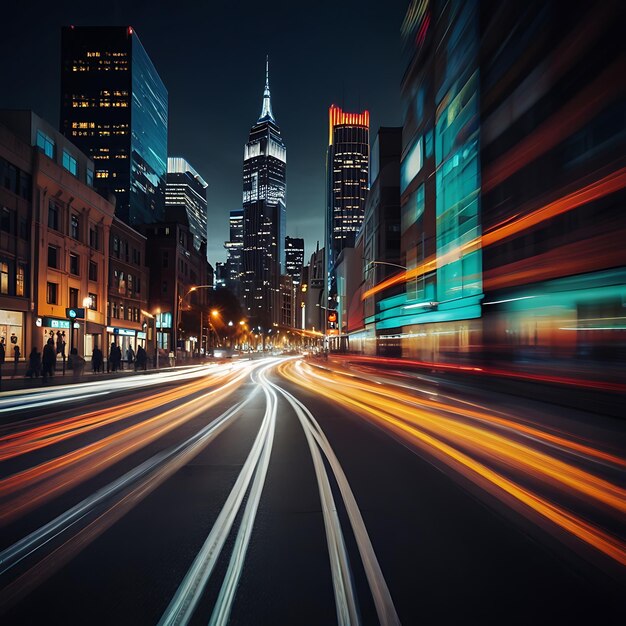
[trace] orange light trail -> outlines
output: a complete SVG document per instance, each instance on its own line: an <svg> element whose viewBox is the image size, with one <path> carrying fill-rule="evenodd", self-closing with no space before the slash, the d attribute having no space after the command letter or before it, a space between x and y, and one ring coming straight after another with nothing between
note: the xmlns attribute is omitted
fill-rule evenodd
<svg viewBox="0 0 626 626"><path fill-rule="evenodd" d="M206 393L85 446L0 480L0 524L5 524L84 481L188 421L230 395L248 376L250 370L242 369L225 373L214 379L215 388ZM163 393L135 403L134 413L156 410L164 404ZM171 392L175 397L190 394L189 388L183 394L180 388ZM200 380L197 384L197 391L203 387ZM113 421L124 418L116 417Z"/></svg>
<svg viewBox="0 0 626 626"><path fill-rule="evenodd" d="M280 373L288 380L324 396L401 437L406 442L432 455L509 505L523 504L521 512L527 515L532 511L623 565L626 565L626 543L552 500L556 493L570 503L572 499L594 507L604 515L613 515L621 519L626 511L626 490L567 461L557 458L534 444L555 445L566 452L580 454L624 467L626 460L536 428L532 428L488 411L469 408L412 395L395 386L378 384L336 371L318 370L308 365L290 363L280 366ZM513 438L508 431L524 436L523 442ZM549 491L550 497L542 495L541 490ZM505 475L514 472L516 480Z"/></svg>
<svg viewBox="0 0 626 626"><path fill-rule="evenodd" d="M585 186L523 216L497 226L480 236L473 239L443 255L430 257L425 261L416 267L399 273L392 276L366 291L362 295L363 300L376 294L385 289L397 284L401 284L429 273L467 254L494 244L552 218L560 215L594 200L604 197L626 187L626 168L622 168L598 180Z"/></svg>

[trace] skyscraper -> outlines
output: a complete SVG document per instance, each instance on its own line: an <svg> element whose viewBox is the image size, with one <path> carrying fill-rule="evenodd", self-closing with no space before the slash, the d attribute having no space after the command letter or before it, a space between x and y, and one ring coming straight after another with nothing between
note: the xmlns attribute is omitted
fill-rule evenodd
<svg viewBox="0 0 626 626"><path fill-rule="evenodd" d="M204 180L185 159L178 157L169 157L168 164L167 180L165 202L168 212L172 210L184 210L193 238L193 245L196 250L200 250L202 242L206 243L208 239L207 222L207 203L206 192L208 185Z"/></svg>
<svg viewBox="0 0 626 626"><path fill-rule="evenodd" d="M243 208L230 211L229 223L230 229L230 240L225 242L225 247L228 252L226 285L229 289L239 297L241 297L241 276L243 268L242 256L243 246Z"/></svg>
<svg viewBox="0 0 626 626"><path fill-rule="evenodd" d="M354 247L356 234L362 223L364 217L365 203L368 189L369 147L369 111L355 114L343 112L341 108L332 104L329 110L329 144L327 156L327 186L326 246L328 267L331 273L341 251L346 247Z"/></svg>
<svg viewBox="0 0 626 626"><path fill-rule="evenodd" d="M285 267L284 250L286 210L285 200L286 192L286 148L272 112L269 83L268 61L266 61L266 77L261 114L250 131L249 140L244 149L243 178L243 212L244 216L243 237L243 299L249 315L263 327L280 320L279 300L281 268Z"/></svg>
<svg viewBox="0 0 626 626"><path fill-rule="evenodd" d="M285 273L291 276L294 286L300 285L301 281L302 270L304 262L304 239L300 238L294 238L287 236L285 239L285 252L286 266Z"/></svg>
<svg viewBox="0 0 626 626"><path fill-rule="evenodd" d="M105 198L114 193L116 200L116 215L131 226L159 221L164 218L164 202L167 166L168 93L155 68L132 27L71 27L62 29L60 130L96 163L94 185Z"/></svg>

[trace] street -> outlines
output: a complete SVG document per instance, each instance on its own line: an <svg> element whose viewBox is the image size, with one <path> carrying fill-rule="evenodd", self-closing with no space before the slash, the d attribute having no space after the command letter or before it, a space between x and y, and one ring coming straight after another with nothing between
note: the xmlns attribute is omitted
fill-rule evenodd
<svg viewBox="0 0 626 626"><path fill-rule="evenodd" d="M576 409L546 400L543 386L528 381L528 396L510 393L505 384L475 385L473 381L340 358L329 359L272 357L177 368L148 375L0 394L0 610L4 624L622 624L626 563L624 478L626 439L625 422L583 405Z"/></svg>

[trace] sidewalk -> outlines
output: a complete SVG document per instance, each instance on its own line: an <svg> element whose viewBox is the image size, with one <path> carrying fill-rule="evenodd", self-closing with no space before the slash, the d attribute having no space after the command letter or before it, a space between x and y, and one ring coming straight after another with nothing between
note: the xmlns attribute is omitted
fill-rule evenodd
<svg viewBox="0 0 626 626"><path fill-rule="evenodd" d="M94 373L89 362L82 375L78 376L71 370L66 370L63 376L61 362L58 363L54 376L50 377L44 382L42 377L32 378L26 378L27 363L23 362L18 363L17 374L13 362L5 362L2 366L0 386L0 393L7 391L48 387L84 382L91 382L99 380L109 380L134 375L143 375L172 369L168 366L157 369L151 368L135 371L133 366L114 372Z"/></svg>

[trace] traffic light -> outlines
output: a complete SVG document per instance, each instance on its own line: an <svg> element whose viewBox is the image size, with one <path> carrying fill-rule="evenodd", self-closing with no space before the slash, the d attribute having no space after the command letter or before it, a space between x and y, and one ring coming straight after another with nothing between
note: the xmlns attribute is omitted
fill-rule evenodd
<svg viewBox="0 0 626 626"><path fill-rule="evenodd" d="M72 308L66 308L66 317L72 320L77 319L85 319L85 308L80 308L74 307Z"/></svg>

